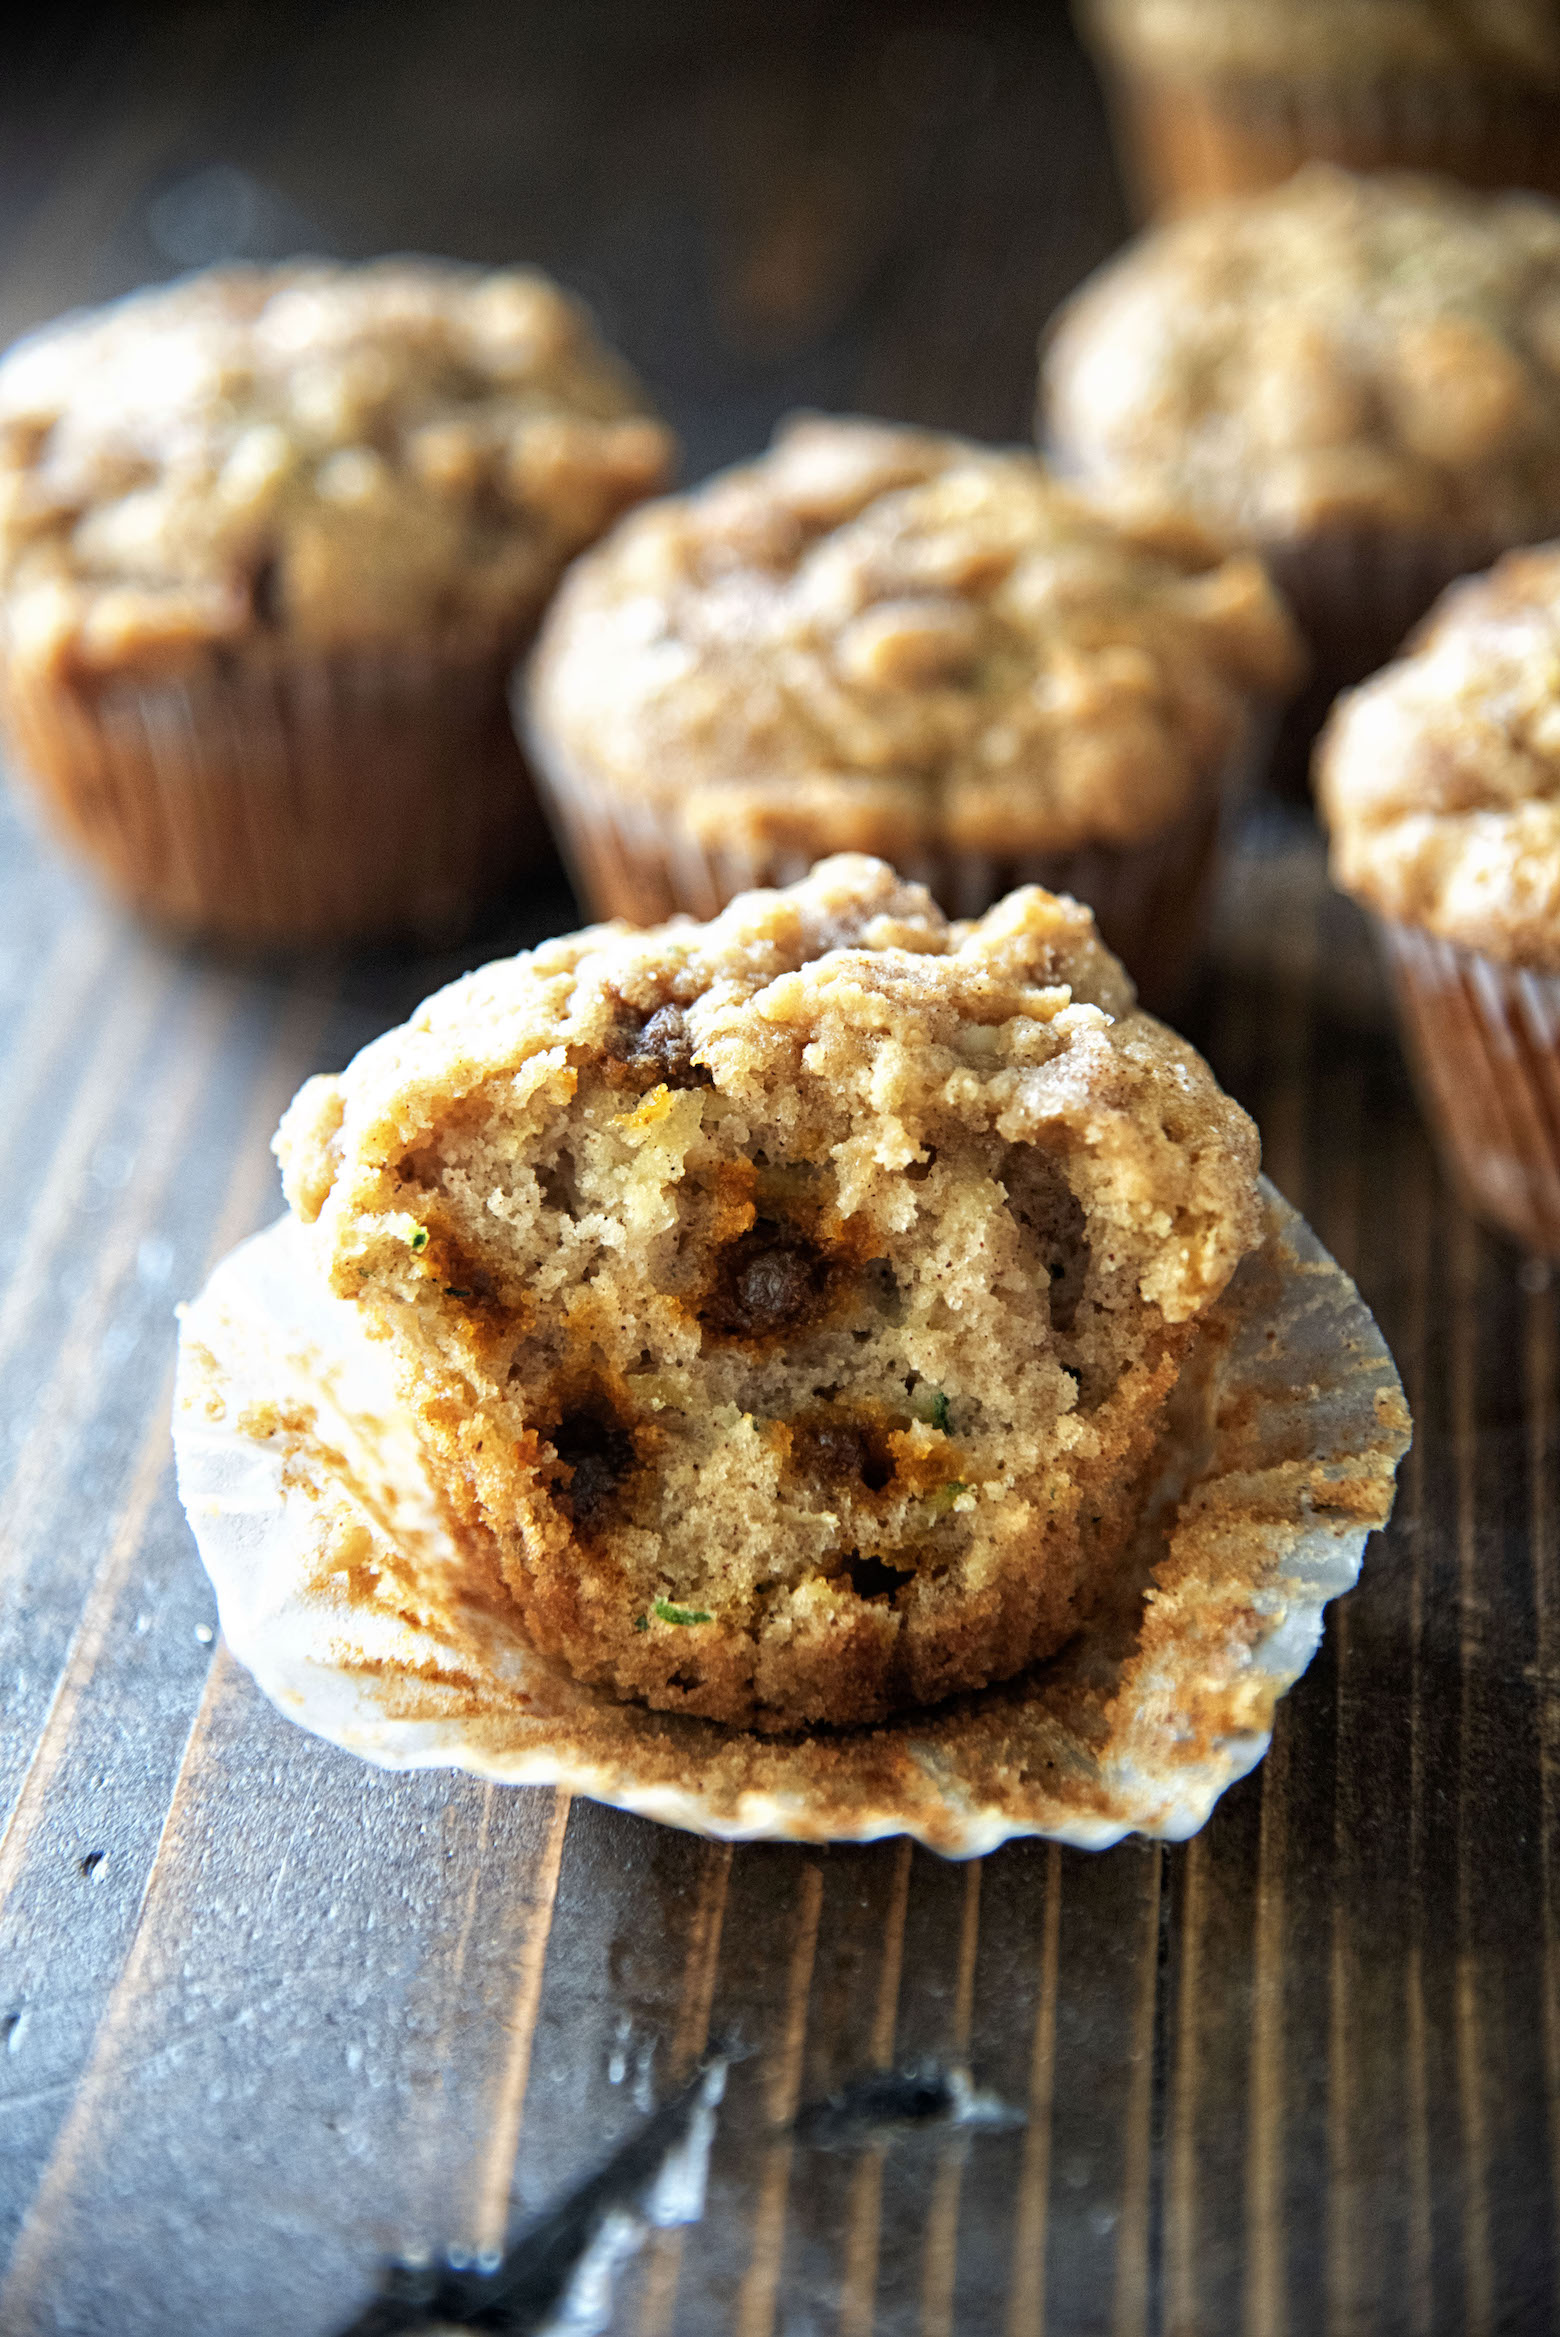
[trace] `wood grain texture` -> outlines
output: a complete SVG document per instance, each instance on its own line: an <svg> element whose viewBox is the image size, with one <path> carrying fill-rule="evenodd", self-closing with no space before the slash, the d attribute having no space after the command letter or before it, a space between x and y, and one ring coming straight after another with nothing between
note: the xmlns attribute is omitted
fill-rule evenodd
<svg viewBox="0 0 1560 2337"><path fill-rule="evenodd" d="M213 1646L211 1603L173 1494L165 1431L173 1304L278 1198L265 1139L296 1081L345 1057L463 965L571 923L560 894L519 897L457 959L362 958L247 971L167 951L128 929L0 799L0 2192L0 2337L324 2337L353 2313L387 2251L485 2247L596 2164L714 2041L733 2055L702 2223L647 2250L618 2282L615 2328L685 2337L806 2333L1402 2337L1554 2328L1560 2267L1560 1331L1551 1279L1464 1221L1427 1147L1364 938L1299 818L1255 808L1222 888L1216 956L1189 1027L1263 1128L1269 1171L1361 1283L1397 1354L1420 1426L1396 1518L1281 1717L1274 1753L1185 1848L1128 1844L1100 1859L1019 1843L966 1871L901 1846L723 1851L584 1803L365 1769L290 1729ZM1096 94L1058 6L709 1L658 11L607 0L329 0L114 10L77 3L40 17L0 78L0 333L203 257L412 247L543 262L583 291L660 392L694 473L752 450L790 405L872 409L1009 439L1025 434L1040 321L1123 230ZM912 2137L851 2157L791 2137L791 2117L874 2064L961 2058L1028 2118L1012 2133Z"/></svg>

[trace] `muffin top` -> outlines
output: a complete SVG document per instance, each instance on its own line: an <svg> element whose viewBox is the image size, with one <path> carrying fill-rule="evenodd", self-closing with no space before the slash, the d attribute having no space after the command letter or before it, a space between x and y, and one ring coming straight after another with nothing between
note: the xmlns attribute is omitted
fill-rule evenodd
<svg viewBox="0 0 1560 2337"><path fill-rule="evenodd" d="M1122 54L1168 71L1237 76L1276 74L1312 80L1340 75L1353 79L1385 72L1472 73L1551 86L1560 84L1560 26L1552 0L1358 0L1077 0L1081 20Z"/></svg>
<svg viewBox="0 0 1560 2337"><path fill-rule="evenodd" d="M803 850L868 849L896 858L925 845L1003 852L1066 849L1084 841L1131 842L1158 832L1208 795L1242 733L1251 694L1285 689L1298 677L1298 643L1260 567L1251 560L1157 553L1057 485L1034 456L869 422L803 417L783 427L767 455L634 515L574 570L546 623L533 667L531 707L541 757L557 774L678 807L700 837Z"/></svg>
<svg viewBox="0 0 1560 2337"><path fill-rule="evenodd" d="M665 483L674 450L625 365L600 342L584 312L541 274L395 259L356 267L317 264L214 270L64 319L17 344L0 363L0 612L13 658L88 671L184 659L204 645L272 638L323 649L425 640L498 646L528 630L567 561L630 503Z"/></svg>
<svg viewBox="0 0 1560 2337"><path fill-rule="evenodd" d="M880 862L841 856L789 891L744 894L709 925L593 929L468 976L293 1104L278 1138L288 1195L334 1288L391 1344L405 1401L466 1546L489 1553L532 1641L579 1677L659 1707L764 1729L862 1720L1010 1674L1071 1635L1131 1526L1145 1465L1188 1337L1259 1234L1256 1132L1184 1041L1135 1008L1131 986L1080 904L1028 887L971 924L954 924Z"/></svg>
<svg viewBox="0 0 1560 2337"><path fill-rule="evenodd" d="M1532 195L1485 197L1417 176L1358 177L1314 164L1279 189L1220 203L1143 236L1091 278L1061 313L1044 364L1043 413L1057 460L1128 511L1186 512L1226 542L1286 542L1326 528L1452 529L1499 549L1560 526L1560 208Z"/></svg>
<svg viewBox="0 0 1560 2337"><path fill-rule="evenodd" d="M1332 871L1339 885L1390 919L1416 925L1467 948L1535 970L1560 973L1560 544L1509 554L1488 575L1468 580L1445 594L1399 661L1339 701L1318 750L1318 793L1331 834Z"/></svg>

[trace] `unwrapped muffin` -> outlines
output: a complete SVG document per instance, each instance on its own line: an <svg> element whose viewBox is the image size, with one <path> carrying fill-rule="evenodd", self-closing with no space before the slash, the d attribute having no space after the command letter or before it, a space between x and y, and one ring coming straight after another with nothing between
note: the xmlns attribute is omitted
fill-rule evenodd
<svg viewBox="0 0 1560 2337"><path fill-rule="evenodd" d="M1318 751L1318 794L1332 835L1332 874L1378 921L1427 1103L1464 1193L1476 1209L1532 1248L1560 1256L1560 544L1507 556L1489 576L1463 583L1447 595L1403 659L1341 702Z"/></svg>
<svg viewBox="0 0 1560 2337"><path fill-rule="evenodd" d="M1139 240L1076 293L1050 334L1042 388L1041 433L1063 472L1139 525L1191 523L1227 547L1260 551L1300 620L1314 653L1314 688L1299 717L1313 729L1338 689L1376 669L1450 580L1560 527L1560 207L1529 196L1492 200L1419 178L1360 179L1318 165L1276 192L1222 204Z"/></svg>
<svg viewBox="0 0 1560 2337"><path fill-rule="evenodd" d="M628 373L573 302L538 274L413 261L214 271L64 320L16 346L0 364L0 705L15 760L57 822L131 903L171 926L268 941L452 929L543 840L531 792L504 715L504 678L568 560L632 502L665 482L673 450Z"/></svg>
<svg viewBox="0 0 1560 2337"><path fill-rule="evenodd" d="M1148 1466L1188 1342L1262 1232L1255 1131L1190 1048L1142 1012L1084 908L1031 888L963 926L878 862L841 856L789 891L744 895L711 924L587 931L471 975L295 1102L277 1139L289 1198L329 1284L382 1340L467 1573L448 1596L508 1595L529 1644L583 1682L654 1707L767 1731L867 1720L1012 1675L1062 1644L1084 1618L1138 1519Z"/></svg>
<svg viewBox="0 0 1560 2337"><path fill-rule="evenodd" d="M1244 747L1254 706L1296 681L1300 653L1288 620L1255 560L1155 551L1057 485L1032 456L862 421L803 418L784 427L768 455L634 515L574 569L545 623L531 673L526 737L590 907L646 922L683 908L706 916L749 884L790 880L831 850L874 851L925 883L950 913L975 914L1017 882L1040 881L1090 900L1107 939L1156 997L1171 990L1193 943L1226 778Z"/></svg>
<svg viewBox="0 0 1560 2337"><path fill-rule="evenodd" d="M1552 0L1077 0L1078 21L1102 65L1126 171L1144 211L1170 213L1219 197L1278 184L1309 159L1330 160L1358 170L1433 169L1484 187L1532 187L1560 195L1560 21Z"/></svg>

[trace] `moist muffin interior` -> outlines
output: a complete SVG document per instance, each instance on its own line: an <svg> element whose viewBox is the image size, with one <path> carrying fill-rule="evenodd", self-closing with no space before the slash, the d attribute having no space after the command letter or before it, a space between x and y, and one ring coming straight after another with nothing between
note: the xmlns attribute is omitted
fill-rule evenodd
<svg viewBox="0 0 1560 2337"><path fill-rule="evenodd" d="M336 1080L305 1088L279 1139L294 1207L318 1224L333 1281L395 1344L405 1392L455 1520L495 1562L535 1643L584 1679L657 1706L767 1729L867 1720L1017 1671L1068 1638L1136 1511L1145 1461L1194 1321L1256 1237L1255 1134L1189 1048L1143 1014L1083 908L1032 888L962 928L877 863L844 859L787 893L746 895L708 928L682 922L647 936L591 932L459 984Z"/></svg>

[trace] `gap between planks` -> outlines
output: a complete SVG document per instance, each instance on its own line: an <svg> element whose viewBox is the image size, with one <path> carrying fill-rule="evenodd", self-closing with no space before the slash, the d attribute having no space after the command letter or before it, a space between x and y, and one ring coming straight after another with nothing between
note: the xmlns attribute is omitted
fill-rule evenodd
<svg viewBox="0 0 1560 2337"><path fill-rule="evenodd" d="M707 2046L733 1852L730 1843L706 1847L684 1958L683 1986L670 2060L670 2079L679 2085L690 2077ZM683 2254L683 2233L678 2229L654 2234L646 2270L640 2319L640 2337L673 2337L673 2314Z"/></svg>
<svg viewBox="0 0 1560 2337"><path fill-rule="evenodd" d="M1555 1296L1552 1271L1547 1287L1529 1296L1525 1327L1526 1407L1528 1432L1529 1508L1536 1629L1536 1694L1539 1754L1543 1964L1543 2005L1552 2256L1550 2323L1560 2327L1560 1938L1560 1839L1560 1624L1560 1582L1557 1578L1554 1477L1557 1461Z"/></svg>
<svg viewBox="0 0 1560 2337"><path fill-rule="evenodd" d="M880 2247L884 2144L874 2142L861 2151L851 2185L837 2327L838 2337L872 2337ZM886 2071L892 2064L903 1963L904 1939L913 1849L909 1837L901 1837L896 1844L882 1963L869 2050L872 2067Z"/></svg>
<svg viewBox="0 0 1560 2337"><path fill-rule="evenodd" d="M1494 2273L1489 2234L1489 2137L1483 2091L1484 2062L1478 1953L1473 1940L1473 1845L1468 1832L1469 1766L1475 1738L1473 1700L1481 1636L1477 1493L1478 1443L1476 1387L1477 1357L1476 1303L1481 1238L1464 1211L1457 1212L1451 1248L1451 1437L1455 1471L1460 1691L1456 1848L1457 1882L1457 1938L1454 1965L1456 2080L1463 2149L1462 2222L1464 2273L1462 2337L1492 2337L1494 2325Z"/></svg>
<svg viewBox="0 0 1560 2337"><path fill-rule="evenodd" d="M928 2215L922 2286L922 2337L953 2337L960 2197L969 2144L968 2136L960 2135L943 2144ZM952 2064L967 2071L973 2019L976 1962L979 1942L980 1898L984 1860L970 1860L966 1866L953 2009L948 2044Z"/></svg>
<svg viewBox="0 0 1560 2337"><path fill-rule="evenodd" d="M1015 2221L1009 2303L1004 2337L1044 2337L1046 2318L1046 2279L1058 1999L1062 1866L1060 1846L1053 1842L1047 1848L1046 1880L1039 1961L1039 1990L1031 2055L1027 2123Z"/></svg>
<svg viewBox="0 0 1560 2337"><path fill-rule="evenodd" d="M758 2186L749 2264L736 2304L732 2337L772 2337L778 2296L787 2201L794 2148L789 2131L799 2106L810 1994L815 1963L823 1895L822 1868L816 1861L803 1865L797 1896L794 1938L787 1976L781 2032L770 2067L767 2094L768 2121L773 2137L766 2150Z"/></svg>

